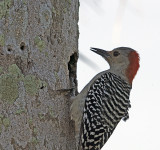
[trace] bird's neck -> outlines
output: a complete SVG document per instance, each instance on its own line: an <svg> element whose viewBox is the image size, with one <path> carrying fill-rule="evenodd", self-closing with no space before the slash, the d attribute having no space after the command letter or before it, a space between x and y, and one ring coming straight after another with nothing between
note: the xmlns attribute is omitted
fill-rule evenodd
<svg viewBox="0 0 160 150"><path fill-rule="evenodd" d="M124 81L131 85L133 84L131 83L130 82L127 76L126 75L126 71L127 67L126 69L117 68L113 68L111 67L108 71L116 75L121 77Z"/></svg>
<svg viewBox="0 0 160 150"><path fill-rule="evenodd" d="M129 81L129 83L133 84L132 83L132 82L138 70L140 65L139 64L139 56L137 52L135 51L134 51L130 53L129 56L129 62L130 62L126 69L125 73Z"/></svg>

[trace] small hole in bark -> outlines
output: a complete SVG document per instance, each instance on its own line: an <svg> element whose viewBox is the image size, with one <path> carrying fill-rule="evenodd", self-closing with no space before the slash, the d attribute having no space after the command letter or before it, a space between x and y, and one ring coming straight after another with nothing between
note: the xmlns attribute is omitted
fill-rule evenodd
<svg viewBox="0 0 160 150"><path fill-rule="evenodd" d="M20 47L21 50L23 51L25 48L25 43L23 42L21 42Z"/></svg>
<svg viewBox="0 0 160 150"><path fill-rule="evenodd" d="M7 51L9 52L13 51L12 50L11 46L9 45L8 44Z"/></svg>
<svg viewBox="0 0 160 150"><path fill-rule="evenodd" d="M40 88L41 89L45 88L44 87L43 84Z"/></svg>

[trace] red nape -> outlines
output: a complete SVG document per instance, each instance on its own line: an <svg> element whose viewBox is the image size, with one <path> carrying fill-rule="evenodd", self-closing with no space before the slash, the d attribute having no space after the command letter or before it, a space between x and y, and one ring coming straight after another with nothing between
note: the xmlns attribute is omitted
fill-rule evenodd
<svg viewBox="0 0 160 150"><path fill-rule="evenodd" d="M127 76L130 83L131 85L132 83L132 82L138 70L140 65L139 64L139 54L135 51L131 51L129 54L128 59L129 57L129 62L130 62L128 67L126 71L126 76Z"/></svg>

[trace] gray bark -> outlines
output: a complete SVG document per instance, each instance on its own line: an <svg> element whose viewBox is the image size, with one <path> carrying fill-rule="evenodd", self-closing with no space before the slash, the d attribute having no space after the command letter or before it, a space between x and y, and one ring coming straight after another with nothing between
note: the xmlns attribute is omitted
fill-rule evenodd
<svg viewBox="0 0 160 150"><path fill-rule="evenodd" d="M70 106L70 97L75 95L77 86L76 75L76 66L78 55L78 9L79 5L78 0L0 0L0 150L75 150L74 125L70 120L69 108Z"/></svg>

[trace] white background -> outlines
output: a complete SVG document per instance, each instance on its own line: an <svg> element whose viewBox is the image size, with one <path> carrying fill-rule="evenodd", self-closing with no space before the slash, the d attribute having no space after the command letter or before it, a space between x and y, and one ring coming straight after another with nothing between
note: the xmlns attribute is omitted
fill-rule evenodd
<svg viewBox="0 0 160 150"><path fill-rule="evenodd" d="M121 121L108 141L102 150L160 150L160 0L80 0L80 10L79 27L80 33L79 44L80 58L78 62L78 85L79 91L98 73L103 70L109 69L108 64L98 55L89 50L91 47L95 47L110 50L121 46L130 47L138 51L140 55L140 68L133 82L133 85L130 97L132 107L129 111L130 119L125 122ZM89 59L88 61L85 57Z"/></svg>

